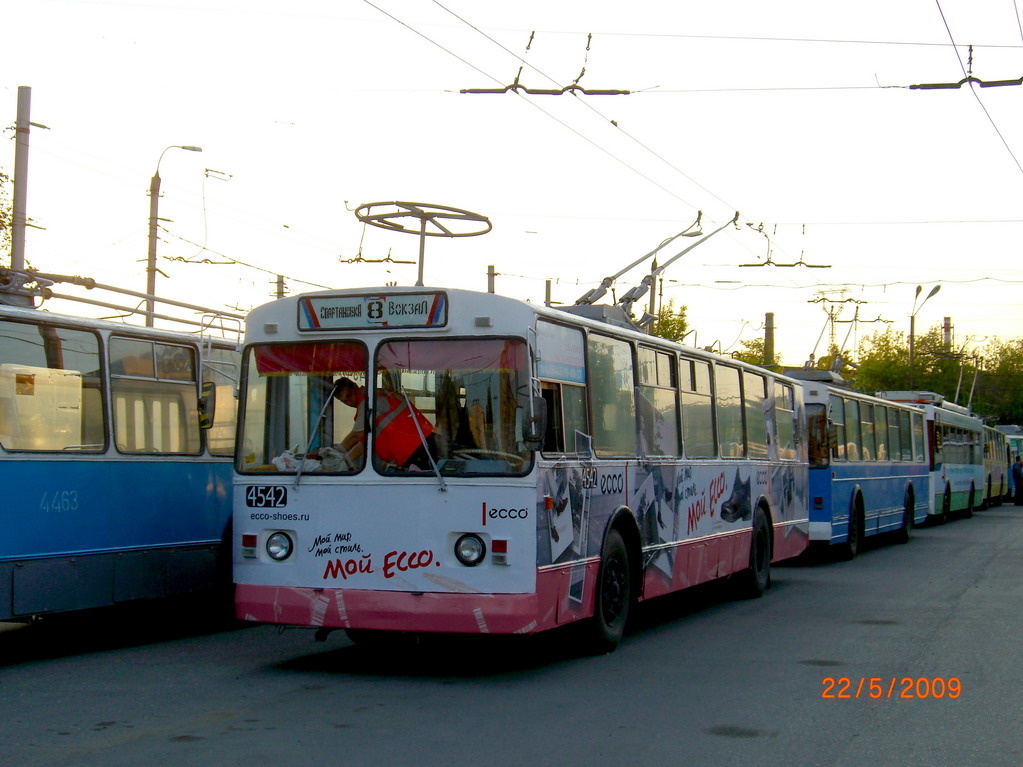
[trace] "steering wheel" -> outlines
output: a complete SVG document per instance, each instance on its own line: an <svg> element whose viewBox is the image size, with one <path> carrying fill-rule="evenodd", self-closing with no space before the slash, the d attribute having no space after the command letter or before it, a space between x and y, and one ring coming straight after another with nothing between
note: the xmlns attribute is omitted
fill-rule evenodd
<svg viewBox="0 0 1023 767"><path fill-rule="evenodd" d="M478 457L492 457L505 460L511 463L517 464L520 469L524 466L525 460L522 456L506 452L495 450L471 448L457 450L453 452L453 457L465 460L471 460Z"/></svg>

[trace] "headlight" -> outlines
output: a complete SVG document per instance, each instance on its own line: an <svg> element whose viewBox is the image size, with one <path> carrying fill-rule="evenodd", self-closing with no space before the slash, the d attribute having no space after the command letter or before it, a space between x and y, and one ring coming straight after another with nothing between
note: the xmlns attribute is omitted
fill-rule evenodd
<svg viewBox="0 0 1023 767"><path fill-rule="evenodd" d="M268 555L273 559L277 561L282 561L288 558L292 552L293 548L293 542L288 534L281 532L277 532L272 534L267 538L265 548Z"/></svg>
<svg viewBox="0 0 1023 767"><path fill-rule="evenodd" d="M454 551L456 557L460 563L468 567L476 566L482 561L486 553L486 546L483 540L477 534L464 534L455 542Z"/></svg>

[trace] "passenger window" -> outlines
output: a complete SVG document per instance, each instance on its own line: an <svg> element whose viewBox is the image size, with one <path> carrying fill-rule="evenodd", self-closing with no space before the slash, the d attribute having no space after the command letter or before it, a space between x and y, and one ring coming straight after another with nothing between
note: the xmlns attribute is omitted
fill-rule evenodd
<svg viewBox="0 0 1023 767"><path fill-rule="evenodd" d="M735 368L719 365L715 367L716 385L716 417L721 454L722 458L743 458L746 454L743 432L743 401L740 380L740 371Z"/></svg>
<svg viewBox="0 0 1023 767"><path fill-rule="evenodd" d="M91 332L38 324L0 321L0 426L0 444L9 451L52 451L101 452L106 447L102 376L98 337Z"/></svg>
<svg viewBox="0 0 1023 767"><path fill-rule="evenodd" d="M747 441L747 456L752 459L768 459L768 441L766 423L766 378L762 375L744 370L742 377L743 381L743 404Z"/></svg>
<svg viewBox="0 0 1023 767"><path fill-rule="evenodd" d="M639 402L641 449L644 455L679 455L678 437L679 421L675 370L672 354L643 347L638 350L639 368Z"/></svg>
<svg viewBox="0 0 1023 767"><path fill-rule="evenodd" d="M588 377L594 423L593 428L594 449L596 453L607 455L632 455L636 453L636 412L632 352L631 345L625 341L594 334L588 338Z"/></svg>
<svg viewBox="0 0 1023 767"><path fill-rule="evenodd" d="M110 340L111 389L114 423L115 445L120 453L138 453L198 454L201 446L198 413L195 348L169 344L142 339L115 337Z"/></svg>
<svg viewBox="0 0 1023 767"><path fill-rule="evenodd" d="M796 428L796 418L793 387L775 381L775 416L777 433L778 459L792 461L798 458L795 440Z"/></svg>
<svg viewBox="0 0 1023 767"><path fill-rule="evenodd" d="M710 365L705 361L689 360L683 358L680 362L680 380L682 411L682 432L684 452L688 458L709 458L717 455L714 431L714 415Z"/></svg>

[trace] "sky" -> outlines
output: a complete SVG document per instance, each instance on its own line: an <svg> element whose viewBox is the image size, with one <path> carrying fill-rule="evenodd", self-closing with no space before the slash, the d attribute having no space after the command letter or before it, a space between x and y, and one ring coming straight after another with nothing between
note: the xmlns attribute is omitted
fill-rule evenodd
<svg viewBox="0 0 1023 767"><path fill-rule="evenodd" d="M488 266L494 266L496 292L528 300L571 304L605 278L642 261L615 281L615 297L639 283L652 266L644 256L700 218L704 234L739 219L663 270L660 301L686 307L693 344L730 352L763 335L766 313L774 313L777 352L786 365L799 365L833 341L847 349L888 326L907 334L914 309L918 335L950 318L956 346L970 352L992 341L1023 338L1023 86L914 89L909 85L1019 79L1023 73L1023 32L1014 0L873 0L844 4L798 1L493 2L489 0L121 0L3 0L5 62L0 69L0 168L13 176L18 87L31 87L30 158L27 175L26 261L39 271L79 275L138 291L145 290L150 180L159 165L161 181L158 295L242 312L273 299L279 273L289 292L416 283L419 237L365 225L354 214L359 205L402 200L458 208L490 219L488 234L426 241L424 271L426 285L486 290ZM629 91L618 95L495 93L462 93L464 89L500 90L515 83L528 89ZM661 264L695 241L680 237L657 254ZM49 302L48 309L85 313L81 306ZM201 154L171 147L199 145ZM919 304L935 284L941 292Z"/></svg>

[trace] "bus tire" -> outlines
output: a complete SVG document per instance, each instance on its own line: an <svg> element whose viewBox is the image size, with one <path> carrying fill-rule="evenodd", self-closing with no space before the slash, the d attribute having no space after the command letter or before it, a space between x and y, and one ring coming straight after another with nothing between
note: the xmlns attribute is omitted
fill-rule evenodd
<svg viewBox="0 0 1023 767"><path fill-rule="evenodd" d="M628 551L621 533L616 529L611 529L607 536L597 578L593 617L590 622L590 630L587 644L593 654L604 654L614 651L622 641L631 606L634 600L632 578Z"/></svg>
<svg viewBox="0 0 1023 767"><path fill-rule="evenodd" d="M946 486L945 492L943 498L941 512L936 517L936 524L943 525L949 521L951 514L951 492L950 487Z"/></svg>
<svg viewBox="0 0 1023 767"><path fill-rule="evenodd" d="M753 523L749 559L749 567L740 573L739 588L739 595L746 598L760 598L770 586L770 567L772 555L771 546L771 528L763 508L758 506L755 512Z"/></svg>
<svg viewBox="0 0 1023 767"><path fill-rule="evenodd" d="M913 494L911 490L907 490L905 498L902 525L895 533L895 541L900 544L905 544L910 540L913 523L914 511L915 503Z"/></svg>
<svg viewBox="0 0 1023 767"><path fill-rule="evenodd" d="M864 535L864 517L861 497L857 496L854 502L850 517L846 541L838 545L837 550L839 558L847 561L855 558L859 551Z"/></svg>

